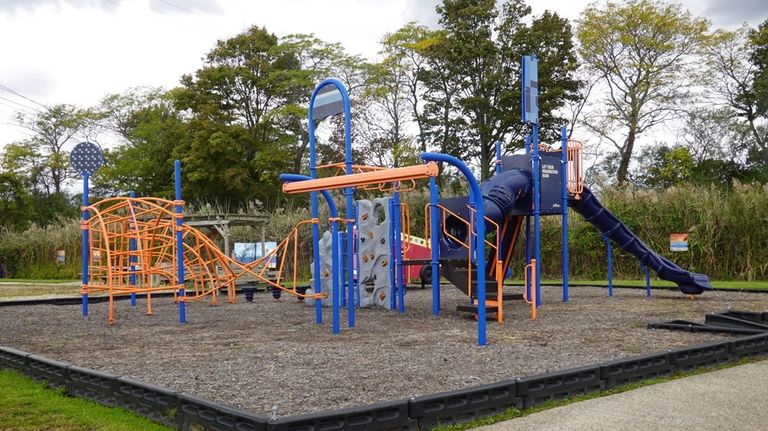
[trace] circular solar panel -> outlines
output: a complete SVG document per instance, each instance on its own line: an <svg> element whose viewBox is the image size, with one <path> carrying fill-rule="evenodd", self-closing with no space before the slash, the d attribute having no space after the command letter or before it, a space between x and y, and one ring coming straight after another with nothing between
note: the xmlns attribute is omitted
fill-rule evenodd
<svg viewBox="0 0 768 431"><path fill-rule="evenodd" d="M75 146L70 155L70 162L73 168L82 174L91 174L101 167L104 161L101 149L96 144L88 142L81 142Z"/></svg>

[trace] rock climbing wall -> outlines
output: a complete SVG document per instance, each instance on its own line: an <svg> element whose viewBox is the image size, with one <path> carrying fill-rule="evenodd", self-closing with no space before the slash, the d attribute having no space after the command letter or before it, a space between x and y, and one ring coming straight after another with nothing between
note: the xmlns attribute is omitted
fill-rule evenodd
<svg viewBox="0 0 768 431"><path fill-rule="evenodd" d="M389 309L392 282L389 233L391 220L389 208L390 197L371 200L358 200L358 232L359 268L358 273L360 306L364 307L376 305Z"/></svg>
<svg viewBox="0 0 768 431"><path fill-rule="evenodd" d="M391 284L392 286L389 232L391 220L389 208L390 198L380 198L372 200L358 200L357 222L359 235L357 239L359 288L357 297L361 307L379 306L390 309ZM329 231L325 231L318 244L320 260L320 277L322 291L329 294L322 301L323 306L332 306L332 300L331 295L333 282L332 275L332 250L331 235ZM311 287L307 292L308 296L314 293L314 263L311 267L312 278L310 282ZM314 299L308 298L304 301L308 305L314 305ZM344 266L340 261L340 267Z"/></svg>

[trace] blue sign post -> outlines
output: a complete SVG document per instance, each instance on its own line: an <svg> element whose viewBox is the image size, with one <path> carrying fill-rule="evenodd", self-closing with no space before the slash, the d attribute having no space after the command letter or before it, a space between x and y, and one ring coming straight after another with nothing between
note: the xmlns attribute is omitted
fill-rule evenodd
<svg viewBox="0 0 768 431"><path fill-rule="evenodd" d="M522 73L521 114L522 122L531 124L533 129L532 156L533 196L534 236L534 259L527 264L533 263L535 267L535 279L534 283L536 294L536 308L541 304L540 277L540 168L539 141L538 110L538 58L534 55L527 55L522 57L521 69Z"/></svg>
<svg viewBox="0 0 768 431"><path fill-rule="evenodd" d="M82 221L81 225L82 239L82 287L81 291L82 299L82 313L83 317L88 317L88 311L89 255L89 215L88 211L89 201L89 181L90 177L103 163L103 157L101 149L95 143L85 142L81 142L75 146L70 155L70 163L73 168L80 173L83 178L82 209Z"/></svg>

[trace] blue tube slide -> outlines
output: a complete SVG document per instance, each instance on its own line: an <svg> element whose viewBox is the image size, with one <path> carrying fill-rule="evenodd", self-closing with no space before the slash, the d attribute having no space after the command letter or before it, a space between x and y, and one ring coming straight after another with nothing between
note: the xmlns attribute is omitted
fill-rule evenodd
<svg viewBox="0 0 768 431"><path fill-rule="evenodd" d="M633 255L645 266L655 271L660 279L676 283L681 291L685 294L700 294L705 290L712 289L707 275L687 271L660 255L654 252L645 244L613 214L604 207L600 202L588 189L584 188L579 200L570 199L568 205L625 251Z"/></svg>

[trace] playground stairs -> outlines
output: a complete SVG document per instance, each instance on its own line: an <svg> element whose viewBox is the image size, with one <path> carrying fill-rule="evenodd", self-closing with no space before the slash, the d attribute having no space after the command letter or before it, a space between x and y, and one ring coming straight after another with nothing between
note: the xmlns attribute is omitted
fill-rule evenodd
<svg viewBox="0 0 768 431"><path fill-rule="evenodd" d="M459 304L456 311L471 313L477 313L477 269L474 263L470 266L466 260L443 260L441 263L441 275L465 294L472 300L467 304ZM493 278L486 276L486 312L489 314L498 314L499 306L497 299L498 288L497 281ZM523 295L520 293L502 292L502 301L523 300ZM471 289L470 286L470 276L471 278Z"/></svg>

